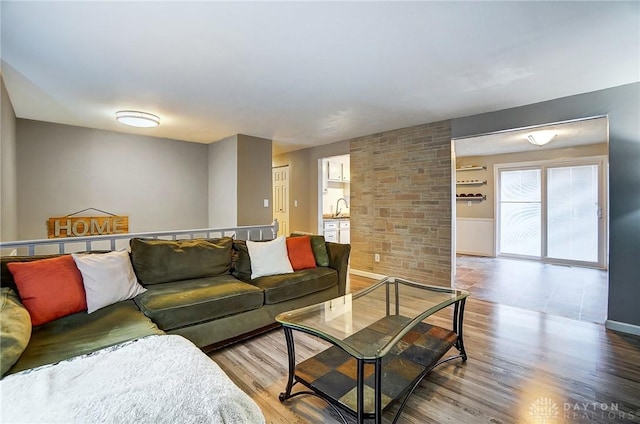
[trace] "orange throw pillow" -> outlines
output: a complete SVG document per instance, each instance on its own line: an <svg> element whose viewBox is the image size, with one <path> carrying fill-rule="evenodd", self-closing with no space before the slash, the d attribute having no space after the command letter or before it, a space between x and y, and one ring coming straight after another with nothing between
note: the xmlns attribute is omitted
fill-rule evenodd
<svg viewBox="0 0 640 424"><path fill-rule="evenodd" d="M286 242L289 259L293 269L297 271L298 270L307 269L316 267L316 263L311 244L310 236L299 236L297 237L287 237Z"/></svg>
<svg viewBox="0 0 640 424"><path fill-rule="evenodd" d="M22 302L31 316L32 326L40 325L68 315L86 310L86 297L83 285L82 276L70 254L58 257L27 262L12 262L7 264L8 268L13 275Z"/></svg>

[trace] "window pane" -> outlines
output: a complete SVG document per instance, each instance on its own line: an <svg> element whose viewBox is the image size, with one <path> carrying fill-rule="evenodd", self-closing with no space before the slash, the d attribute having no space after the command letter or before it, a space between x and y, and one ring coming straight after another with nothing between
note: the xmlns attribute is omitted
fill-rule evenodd
<svg viewBox="0 0 640 424"><path fill-rule="evenodd" d="M540 169L527 169L529 170L502 171L500 175L500 200L511 202L541 202L541 173Z"/></svg>
<svg viewBox="0 0 640 424"><path fill-rule="evenodd" d="M597 262L598 258L598 169L597 165L551 168L547 170L548 202L548 235L548 256L553 258L582 261Z"/></svg>
<svg viewBox="0 0 640 424"><path fill-rule="evenodd" d="M541 207L540 203L502 203L500 209L500 253L534 256L540 257L541 253Z"/></svg>

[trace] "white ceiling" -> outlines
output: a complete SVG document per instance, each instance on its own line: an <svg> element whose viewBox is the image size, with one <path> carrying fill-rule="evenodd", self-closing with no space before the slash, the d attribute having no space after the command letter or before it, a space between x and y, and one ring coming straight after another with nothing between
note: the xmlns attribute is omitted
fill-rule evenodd
<svg viewBox="0 0 640 424"><path fill-rule="evenodd" d="M277 153L408 126L502 109L640 81L640 2L624 2L220 2L1 2L2 71L17 117L207 143L238 133L272 139ZM115 122L114 112L121 109L136 109L160 115L162 124L154 129L131 129Z"/></svg>

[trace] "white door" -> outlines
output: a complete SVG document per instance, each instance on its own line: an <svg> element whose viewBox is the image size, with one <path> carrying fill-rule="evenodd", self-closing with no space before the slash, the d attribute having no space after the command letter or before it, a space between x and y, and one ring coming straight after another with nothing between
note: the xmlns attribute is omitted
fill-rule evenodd
<svg viewBox="0 0 640 424"><path fill-rule="evenodd" d="M274 219L277 219L279 223L279 227L278 236L289 234L289 167L287 166L274 168L272 169L273 187L273 213Z"/></svg>

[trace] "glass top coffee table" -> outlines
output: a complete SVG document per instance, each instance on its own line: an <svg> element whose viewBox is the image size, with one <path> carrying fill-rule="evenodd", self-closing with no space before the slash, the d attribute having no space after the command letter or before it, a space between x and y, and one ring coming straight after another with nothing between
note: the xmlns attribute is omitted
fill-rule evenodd
<svg viewBox="0 0 640 424"><path fill-rule="evenodd" d="M463 342L463 321L465 302L469 292L421 284L397 278L389 277L358 293L350 294L315 305L279 314L275 319L283 325L288 350L289 374L286 389L279 397L281 402L302 394L315 395L327 401L345 423L344 411L356 417L359 424L366 419L374 419L376 423L381 423L383 410L395 401L405 397L393 420L397 421L409 397L424 377L437 365L459 358L466 362L467 356ZM304 332L330 342L333 346L296 365L293 330ZM453 304L452 329L447 329L422 322L429 316ZM293 386L299 382L309 390L292 393ZM442 358L453 346L459 351L452 356Z"/></svg>

